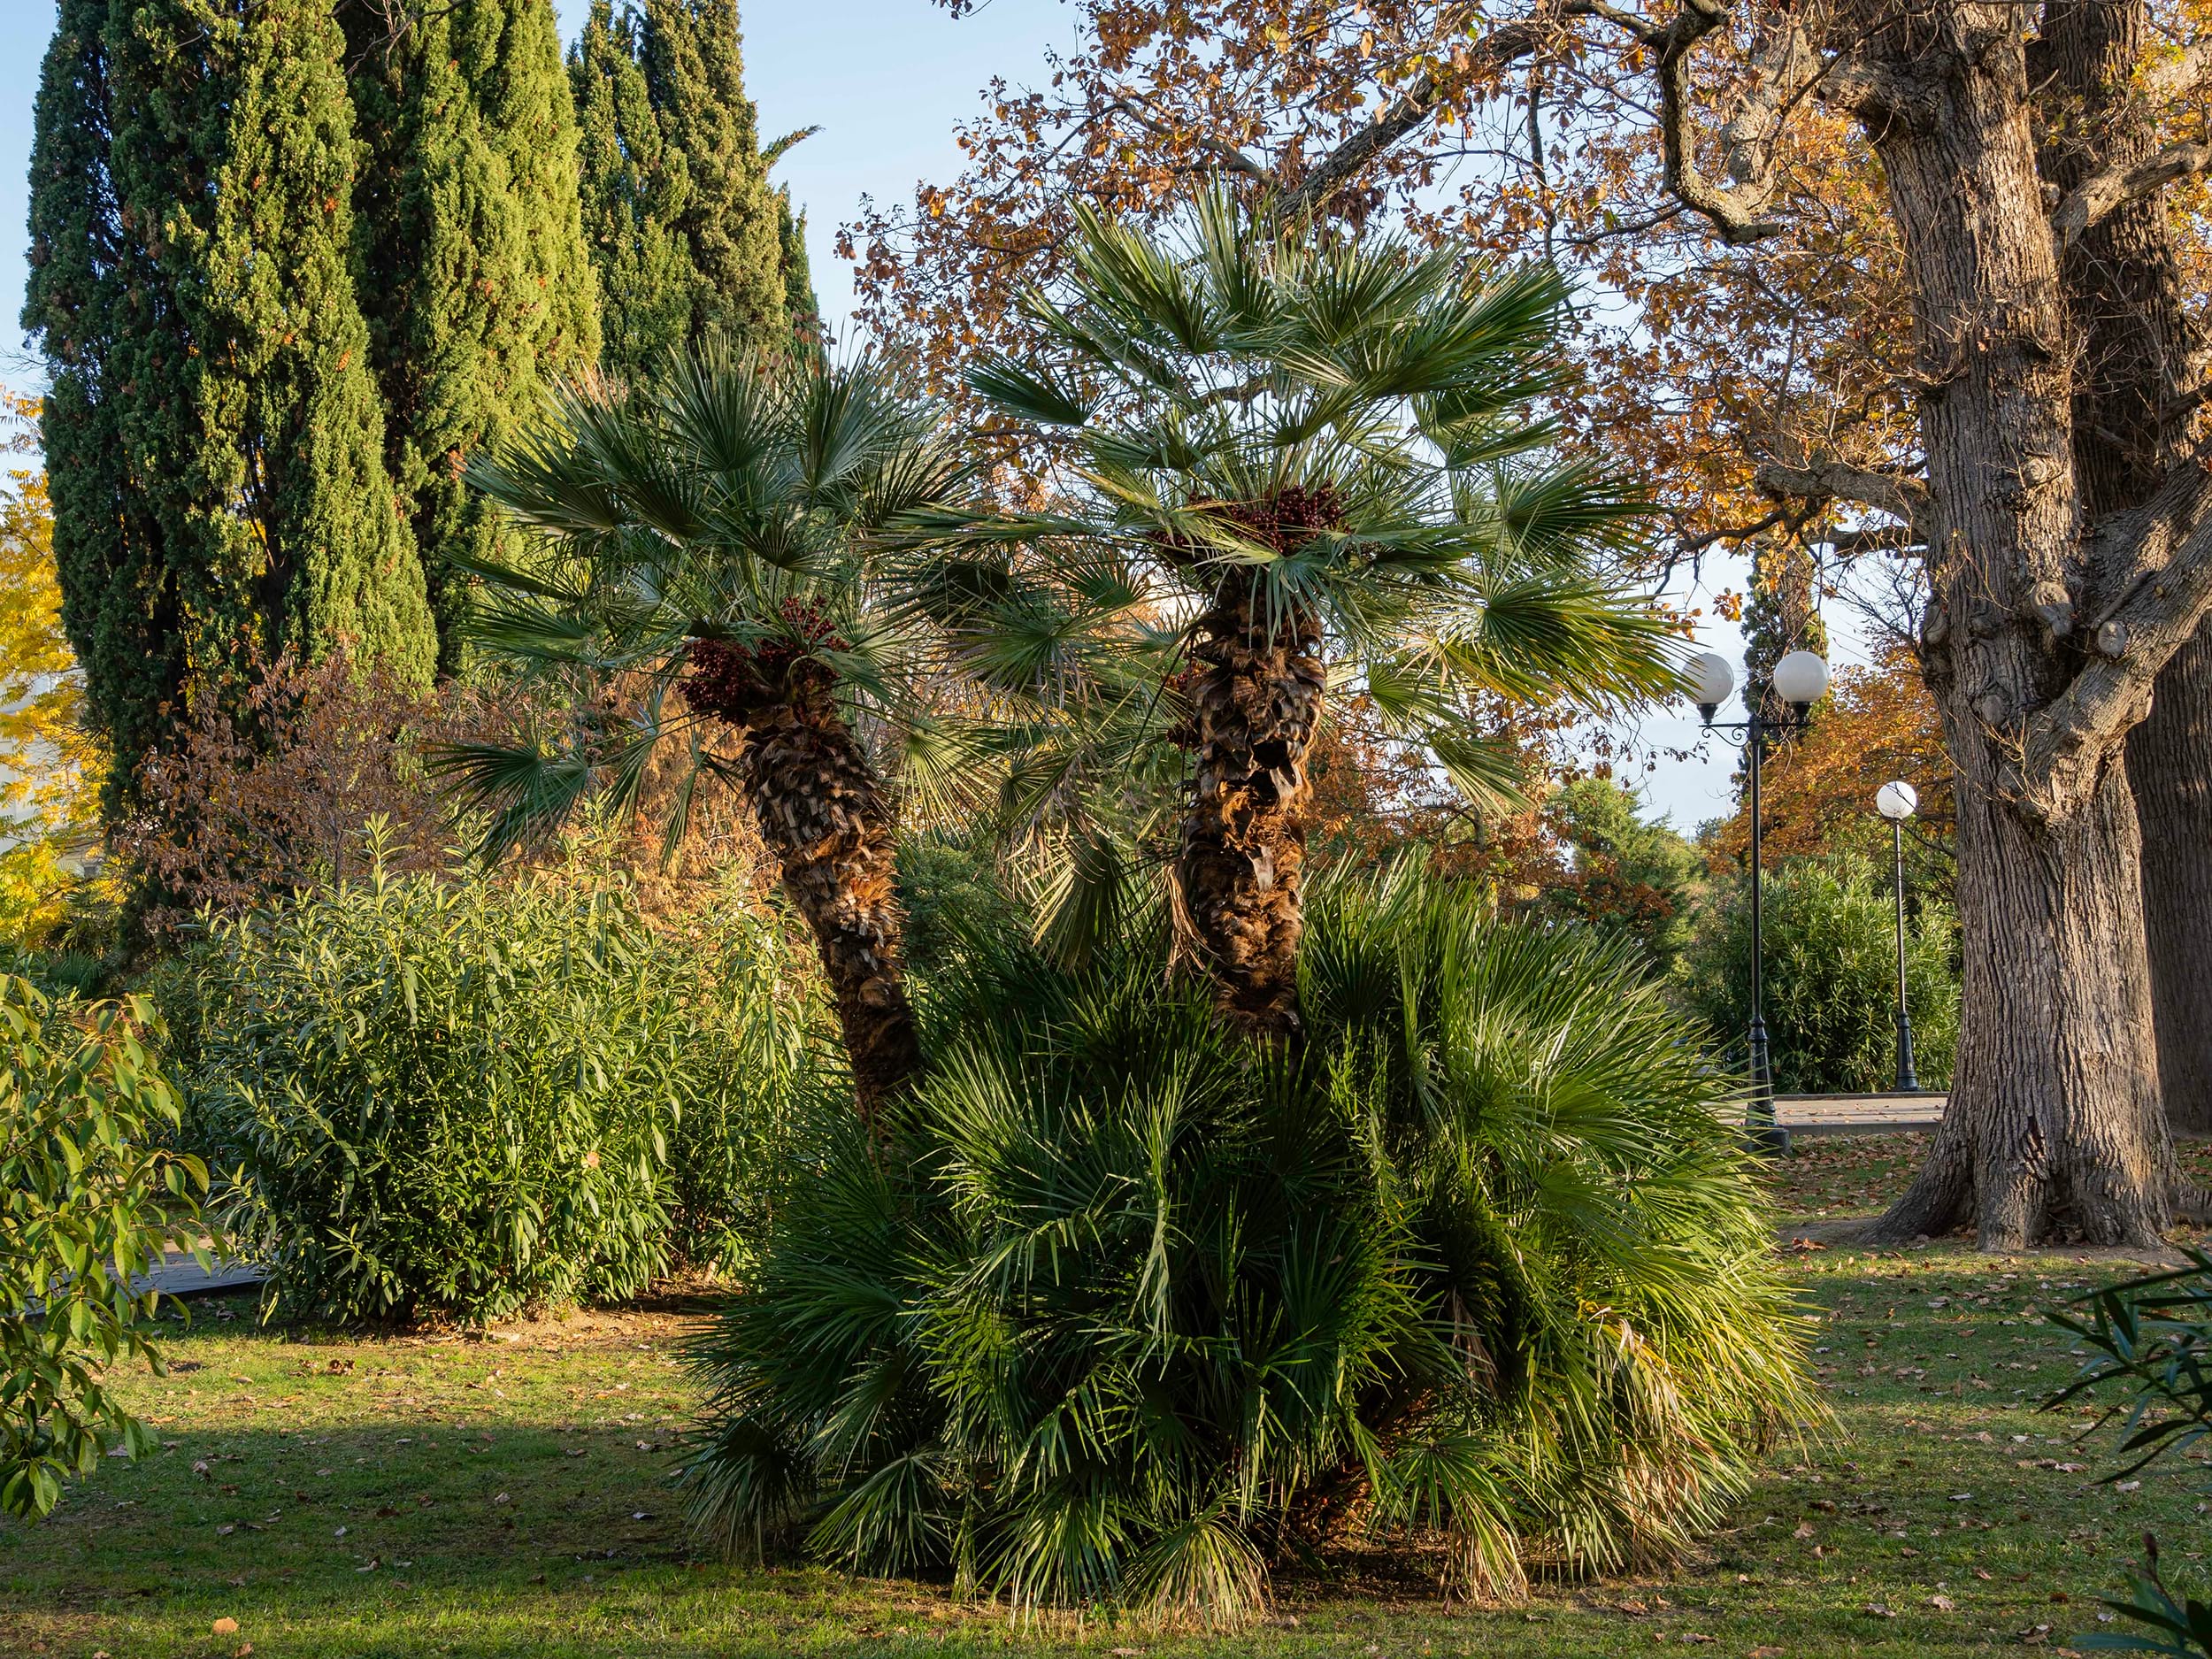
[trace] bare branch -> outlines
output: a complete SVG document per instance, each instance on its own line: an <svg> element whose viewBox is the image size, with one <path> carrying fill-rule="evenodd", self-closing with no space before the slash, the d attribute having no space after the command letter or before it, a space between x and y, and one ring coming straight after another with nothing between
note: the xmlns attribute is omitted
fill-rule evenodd
<svg viewBox="0 0 2212 1659"><path fill-rule="evenodd" d="M2052 212L2053 229L2062 249L2072 244L2120 206L2152 194L2177 180L2212 170L2212 145L2179 141L2132 165L2109 167L2088 176Z"/></svg>
<svg viewBox="0 0 2212 1659"><path fill-rule="evenodd" d="M1828 459L1798 468L1770 463L1760 465L1755 480L1759 489L1770 497L1842 501L1877 511L1910 525L1921 518L1929 505L1929 491L1924 481L1902 473L1866 469Z"/></svg>
<svg viewBox="0 0 2212 1659"><path fill-rule="evenodd" d="M1748 524L1717 527L1693 535L1685 535L1677 542L1673 556L1677 559L1686 557L1694 559L1709 549L1724 543L1740 543L1773 528L1788 525L1791 517L1788 508L1779 507Z"/></svg>
<svg viewBox="0 0 2212 1659"><path fill-rule="evenodd" d="M1509 68L1555 38L1557 20L1565 16L1594 14L1589 0L1552 1L1525 22L1497 29L1471 44L1463 60L1455 60L1448 77L1426 70L1363 127L1343 141L1284 194L1279 206L1286 217L1295 219L1317 211L1378 157L1429 122L1452 93ZM1438 27L1440 38L1475 15L1475 7L1466 5Z"/></svg>
<svg viewBox="0 0 2212 1659"><path fill-rule="evenodd" d="M1273 177L1267 169L1236 147L1208 134L1196 136L1198 146L1216 157L1221 168L1243 174L1266 184ZM1171 136L1172 127L1145 109L1133 93L1125 90L1120 96L1098 107L1094 119L1113 113L1123 113L1156 136Z"/></svg>

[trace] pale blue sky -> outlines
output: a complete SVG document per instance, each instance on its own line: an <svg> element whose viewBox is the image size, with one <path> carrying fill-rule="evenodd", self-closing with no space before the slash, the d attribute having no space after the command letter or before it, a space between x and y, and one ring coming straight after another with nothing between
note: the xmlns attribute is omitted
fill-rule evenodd
<svg viewBox="0 0 2212 1659"><path fill-rule="evenodd" d="M810 251L824 312L841 326L851 306L849 272L831 253L837 226L853 218L864 195L884 204L910 198L917 180L949 179L961 164L952 129L979 106L979 94L995 74L1018 84L1034 80L1048 47L1073 43L1073 10L1060 0L994 0L956 23L930 0L741 0L748 80L765 138L817 123L825 129L788 152L778 172L809 212ZM25 273L27 173L39 66L54 26L51 0L0 0L0 380L27 390L40 385L40 367L27 356L19 324ZM1686 831L1727 809L1733 754L1713 744L1702 758L1663 764L1646 783L1650 804ZM1653 745L1687 742L1694 737L1694 716L1647 718L1640 735ZM1859 632L1845 615L1831 612L1839 660L1865 661ZM1734 629L1714 622L1703 643L1737 657L1741 643ZM554 0L568 37L580 23L590 0ZM1743 582L1740 560L1709 563L1713 586Z"/></svg>

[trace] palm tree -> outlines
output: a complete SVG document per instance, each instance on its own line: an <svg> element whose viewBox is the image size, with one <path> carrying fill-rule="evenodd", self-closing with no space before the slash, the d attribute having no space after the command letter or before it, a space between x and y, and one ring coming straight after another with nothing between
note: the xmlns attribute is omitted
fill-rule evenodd
<svg viewBox="0 0 2212 1659"><path fill-rule="evenodd" d="M735 785L779 861L783 887L811 930L843 1033L860 1107L872 1119L920 1064L913 1012L904 982L894 883L895 814L866 735L873 732L926 763L930 726L912 691L909 641L883 614L867 570L869 534L904 511L949 501L961 471L937 441L933 412L905 398L880 365L745 356L717 343L679 358L658 383L626 395L595 380L566 388L539 427L504 452L472 466L472 480L528 533L521 557L470 568L483 583L471 632L480 646L560 687L574 713L561 731L533 731L522 743L453 746L437 760L467 803L488 814L488 855L546 832L589 798L633 813L657 756L678 766L667 846L684 833L702 776Z"/></svg>
<svg viewBox="0 0 2212 1659"><path fill-rule="evenodd" d="M1363 695L1402 740L1420 745L1477 803L1515 799L1520 764L1514 745L1481 730L1485 706L1567 698L1594 707L1676 689L1675 653L1663 621L1611 573L1646 511L1614 479L1554 454L1555 427L1525 412L1558 383L1564 285L1548 265L1490 272L1454 251L1256 224L1217 194L1202 199L1187 234L1164 236L1083 211L1064 288L1024 299L1046 347L1033 363L990 357L967 374L970 388L1019 426L1048 471L1051 508L951 525L909 571L909 602L960 644L966 668L1005 697L1030 700L1044 739L1026 760L1040 798L1083 799L1078 772L1109 788L1164 735L1188 750L1170 892L1187 945L1203 964L1233 1024L1269 1040L1294 1036L1309 756L1333 689ZM1114 733L1112 760L1069 733L1078 726ZM1078 826L1072 842L1094 850L1099 838Z"/></svg>

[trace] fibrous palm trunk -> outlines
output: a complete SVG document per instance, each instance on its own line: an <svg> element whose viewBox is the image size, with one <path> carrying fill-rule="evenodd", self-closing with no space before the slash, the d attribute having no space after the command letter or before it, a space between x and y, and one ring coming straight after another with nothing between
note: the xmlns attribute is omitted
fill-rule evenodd
<svg viewBox="0 0 2212 1659"><path fill-rule="evenodd" d="M763 839L779 860L782 886L809 926L833 999L862 1112L872 1125L919 1071L921 1055L913 1009L905 986L902 956L902 918L895 898L895 826L872 764L836 704L827 676L808 663L764 671L749 653L695 641L685 694L694 707L717 715L745 733L738 770Z"/></svg>
<svg viewBox="0 0 2212 1659"><path fill-rule="evenodd" d="M1302 923L1302 888L1310 751L1321 715L1325 683L1317 623L1302 606L1271 606L1253 578L1239 572L1225 580L1196 631L1191 680L1196 761L1192 798L1184 818L1175 872L1181 933L1211 979L1225 1016L1240 1029L1265 1041L1294 1041L1300 1032L1296 972Z"/></svg>
<svg viewBox="0 0 2212 1659"><path fill-rule="evenodd" d="M2103 578L2085 540L2075 459L2073 326L2062 297L2057 244L2044 211L2024 46L2016 15L1997 0L1941 0L1923 8L1869 0L1839 8L1831 38L1845 56L1827 95L1854 110L1880 156L1912 282L1929 492L1932 597L1921 651L1957 775L1960 910L1965 924L1964 1029L1950 1104L1926 1169L1873 1232L1879 1240L1938 1233L1973 1220L1985 1248L2012 1248L2056 1237L2142 1247L2156 1244L2169 1217L2173 1161L2158 1098L2135 806L2119 741L2086 735L2060 761L2031 764L2023 747L2028 729L2062 697L2083 661L2074 617L2093 615Z"/></svg>

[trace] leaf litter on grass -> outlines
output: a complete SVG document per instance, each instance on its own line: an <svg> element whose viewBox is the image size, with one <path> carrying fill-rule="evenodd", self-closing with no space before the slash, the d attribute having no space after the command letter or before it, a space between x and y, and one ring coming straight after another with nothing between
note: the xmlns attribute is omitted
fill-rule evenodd
<svg viewBox="0 0 2212 1659"><path fill-rule="evenodd" d="M2045 1314L2127 1267L2083 1254L1995 1259L1947 1243L1881 1254L1837 1247L1790 1258L1822 1325L1812 1358L1839 1417L1835 1435L1780 1452L1719 1533L1674 1570L1596 1586L1547 1585L1525 1604L1486 1609L1438 1601L1417 1561L1286 1579L1265 1624L1211 1640L1098 1624L1008 1629L1001 1612L959 1603L941 1586L857 1581L806 1567L732 1568L695 1555L666 1479L695 1398L675 1356L686 1327L680 1310L608 1310L474 1335L287 1333L237 1319L198 1318L175 1340L175 1375L124 1381L133 1404L161 1419L162 1449L144 1461L111 1460L37 1532L0 1529L0 1631L56 1655L207 1659L214 1621L234 1618L263 1652L289 1659L414 1659L447 1650L475 1659L702 1659L726 1655L1048 1652L1321 1655L1580 1659L1685 1648L1770 1659L2060 1651L2118 1585L2146 1528L2169 1538L2172 1578L2203 1593L2202 1468L2145 1472L2132 1491L2098 1484L2111 1453L2093 1405L2055 1416L2039 1408L2078 1363ZM1911 1172L1911 1136L1781 1171L1785 1194L1860 1193Z"/></svg>

